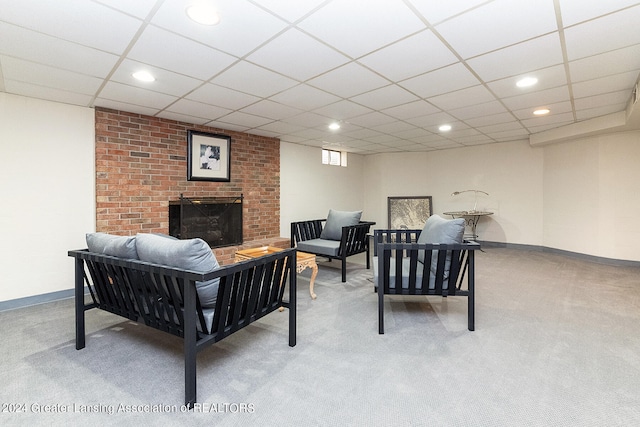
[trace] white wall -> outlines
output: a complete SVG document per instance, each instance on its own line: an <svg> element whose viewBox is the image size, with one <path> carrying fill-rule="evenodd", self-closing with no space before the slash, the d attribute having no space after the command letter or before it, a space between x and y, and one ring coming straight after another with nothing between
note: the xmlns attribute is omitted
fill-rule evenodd
<svg viewBox="0 0 640 427"><path fill-rule="evenodd" d="M66 255L68 250L86 247L84 240L85 232L95 231L94 126L94 110L0 93L0 185L2 201L0 212L0 302L73 288L73 260Z"/></svg>
<svg viewBox="0 0 640 427"><path fill-rule="evenodd" d="M290 223L295 221L326 218L329 209L344 210L359 210L364 208L364 190L365 184L363 180L364 156L348 153L348 167L325 165L321 164L321 148L305 146L281 142L280 153L281 163L280 178L280 212L281 236L290 238ZM367 221L371 214L364 209L362 218Z"/></svg>
<svg viewBox="0 0 640 427"><path fill-rule="evenodd" d="M372 155L365 158L365 172L366 192L365 207L380 228L388 227L387 196L432 196L433 213L438 214L449 211L471 210L475 202L474 193L466 193L455 196L450 195L455 191L476 189L488 192L489 197L479 193L477 209L493 212L492 216L484 217L478 223L477 230L481 240L536 245L542 245L543 181L543 149L529 147L528 142L520 141L421 153L404 153Z"/></svg>
<svg viewBox="0 0 640 427"><path fill-rule="evenodd" d="M640 209L640 136L640 131L611 134L549 145L544 148L544 246L602 257L627 260L640 260L638 245L640 238L640 222L637 215Z"/></svg>
<svg viewBox="0 0 640 427"><path fill-rule="evenodd" d="M292 220L323 217L327 207L338 204L347 209L364 208L365 218L377 222L376 228L387 227L387 196L433 196L433 213L472 209L475 198L471 192L452 197L451 192L469 189L488 191L489 196L479 195L477 208L495 213L480 220L477 230L481 240L546 247L619 260L640 261L637 243L640 239L640 223L635 216L640 210L638 191L640 180L640 131L622 133L615 133L532 148L526 141L485 145L422 153L397 153L349 157L360 159L357 169L326 175L334 170L319 165L319 149L283 144L281 179L282 183L281 228L283 237L289 235L289 224Z"/></svg>
<svg viewBox="0 0 640 427"><path fill-rule="evenodd" d="M478 208L493 211L494 215L482 220L477 228L482 240L537 245L609 258L640 261L637 245L640 235L638 184L640 180L640 131L607 135L533 148L525 142L502 143L423 153L362 155L350 154L348 168L321 165L321 149L286 143L281 143L281 236L289 236L291 221L326 217L329 208L348 210L364 209L363 218L377 222L377 228L387 227L387 196L432 195L434 213L470 209L473 205L473 194L450 196L453 191L480 189L491 195L479 197ZM73 288L73 260L67 256L67 250L85 247L84 234L95 230L95 187L94 110L0 93L0 192L3 202L0 212L0 302Z"/></svg>

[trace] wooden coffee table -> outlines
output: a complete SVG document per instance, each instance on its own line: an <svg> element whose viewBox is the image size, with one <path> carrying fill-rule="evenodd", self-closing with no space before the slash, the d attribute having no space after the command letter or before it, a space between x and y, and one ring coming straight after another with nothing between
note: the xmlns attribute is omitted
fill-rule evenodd
<svg viewBox="0 0 640 427"><path fill-rule="evenodd" d="M296 256L296 262L297 260L296 269L297 273L300 273L310 267L312 270L309 288L310 295L312 299L316 299L316 295L314 292L314 282L318 272L318 267L316 261L316 256L313 254L297 251ZM236 251L234 262L237 262L251 259L281 251L284 249L268 246L261 247Z"/></svg>

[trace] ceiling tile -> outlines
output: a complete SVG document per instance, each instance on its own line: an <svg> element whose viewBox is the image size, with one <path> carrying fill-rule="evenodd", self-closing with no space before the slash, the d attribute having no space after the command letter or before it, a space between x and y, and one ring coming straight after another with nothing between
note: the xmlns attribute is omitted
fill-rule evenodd
<svg viewBox="0 0 640 427"><path fill-rule="evenodd" d="M465 123L466 123L470 126L478 128L497 126L503 125L508 126L515 122L515 118L513 114L508 112L499 114L487 115L475 118L465 119Z"/></svg>
<svg viewBox="0 0 640 427"><path fill-rule="evenodd" d="M225 106L225 107L233 110L240 109L260 100L261 98L217 85L207 83L187 95L186 98L193 100L218 106Z"/></svg>
<svg viewBox="0 0 640 427"><path fill-rule="evenodd" d="M332 120L322 115L309 112L305 112L296 116L288 118L283 120L283 122L307 128L315 128L321 126L328 126ZM296 134L300 134L297 131Z"/></svg>
<svg viewBox="0 0 640 427"><path fill-rule="evenodd" d="M491 91L499 97L507 97L519 95L525 93L537 91L565 85L567 84L567 77L564 65L561 64L541 69L533 69L527 72L517 75L490 82L487 85ZM525 88L520 88L515 84L524 77L535 77L539 81L533 86Z"/></svg>
<svg viewBox="0 0 640 427"><path fill-rule="evenodd" d="M283 104L297 107L306 110L313 110L339 101L341 98L305 84L300 84L274 95L270 99Z"/></svg>
<svg viewBox="0 0 640 427"><path fill-rule="evenodd" d="M280 35L247 57L247 60L275 71L299 81L304 81L319 75L348 62L349 58L343 55L296 29L291 29ZM307 55L311 51L314 55Z"/></svg>
<svg viewBox="0 0 640 427"><path fill-rule="evenodd" d="M97 2L134 16L141 19L145 19L153 9L157 2L157 0L138 0L134 1L128 0L93 0Z"/></svg>
<svg viewBox="0 0 640 427"><path fill-rule="evenodd" d="M495 101L495 98L487 88L481 85L471 87L442 95L431 97L426 100L442 110L452 110L472 105L477 105L481 104L486 105L487 102ZM466 114L470 114L467 110ZM498 112L494 110L493 112Z"/></svg>
<svg viewBox="0 0 640 427"><path fill-rule="evenodd" d="M426 0L409 0L430 24L434 25L444 20L464 12L488 1L486 0L440 1Z"/></svg>
<svg viewBox="0 0 640 427"><path fill-rule="evenodd" d="M550 110L550 114L569 113L573 112L573 105L568 99L567 101L554 103L540 104L534 107L527 108L514 110L513 113L518 119L527 119L536 118L533 113L536 109L544 107Z"/></svg>
<svg viewBox="0 0 640 427"><path fill-rule="evenodd" d="M128 104L158 109L155 106L161 105L163 110L167 106L176 101L177 97L152 91L115 82L108 82L99 94L99 97Z"/></svg>
<svg viewBox="0 0 640 427"><path fill-rule="evenodd" d="M188 18L186 12L186 6L190 3L182 1L165 1L152 20L152 24L169 30L174 33L238 57L244 56L260 46L286 28L287 24L280 19L247 1L229 0L216 0L215 6L221 21L216 26L208 26L195 23Z"/></svg>
<svg viewBox="0 0 640 427"><path fill-rule="evenodd" d="M160 110L156 108L146 107L116 100L112 100L103 98L97 98L94 103L95 107L100 107L129 112L137 114L141 114L151 116L155 116Z"/></svg>
<svg viewBox="0 0 640 427"><path fill-rule="evenodd" d="M526 2L507 0L495 0L435 26L435 30L443 36L458 54L465 59L508 46L558 30L557 26L553 0L541 0ZM473 29L473 31L460 31L460 29Z"/></svg>
<svg viewBox="0 0 640 427"><path fill-rule="evenodd" d="M638 22L640 22L640 5L627 10L609 15L568 28L564 32L566 41L568 60L573 60L590 56L625 47L631 46L640 43L640 31L638 28Z"/></svg>
<svg viewBox="0 0 640 427"><path fill-rule="evenodd" d="M407 38L399 41L391 45L359 59L361 64L394 80L399 81L458 62L458 58L429 30L426 30ZM406 54L411 51L411 55Z"/></svg>
<svg viewBox="0 0 640 427"><path fill-rule="evenodd" d="M193 124L204 125L211 121L210 119L184 114L179 113L168 110L165 110L160 112L156 115L157 117L175 121Z"/></svg>
<svg viewBox="0 0 640 427"><path fill-rule="evenodd" d="M190 100L186 99L180 99L168 107L166 111L199 118L208 119L204 122L214 119L218 119L231 113L232 111L228 109Z"/></svg>
<svg viewBox="0 0 640 427"><path fill-rule="evenodd" d="M280 136L300 131L304 129L303 127L290 124L280 121L275 122L275 121L262 126L256 129L260 129L272 132L277 134Z"/></svg>
<svg viewBox="0 0 640 427"><path fill-rule="evenodd" d="M119 54L123 53L142 24L140 20L94 2L79 0L53 1L22 0L18 1L3 1L1 20L15 24L69 41L80 41L83 45L100 49L106 52Z"/></svg>
<svg viewBox="0 0 640 427"><path fill-rule="evenodd" d="M129 57L137 61L202 80L207 80L220 72L237 60L231 56L201 44L153 26L148 26L131 50Z"/></svg>
<svg viewBox="0 0 640 427"><path fill-rule="evenodd" d="M364 139L375 136L379 135L381 133L369 128L359 127L357 129L343 133L343 135L353 138L357 140L360 139Z"/></svg>
<svg viewBox="0 0 640 427"><path fill-rule="evenodd" d="M461 63L457 63L398 83L403 87L421 97L424 98L458 90L468 87L474 86L480 83L478 79Z"/></svg>
<svg viewBox="0 0 640 427"><path fill-rule="evenodd" d="M512 110L516 110L528 108L534 108L558 102L567 101L570 99L568 88L565 86L516 96L502 99L506 106Z"/></svg>
<svg viewBox="0 0 640 427"><path fill-rule="evenodd" d="M107 77L118 60L118 56L74 43L12 25L0 22L0 54L11 56L79 73L102 78Z"/></svg>
<svg viewBox="0 0 640 427"><path fill-rule="evenodd" d="M239 125L227 122L212 120L204 124L208 126L228 131L246 132L252 128L244 125Z"/></svg>
<svg viewBox="0 0 640 427"><path fill-rule="evenodd" d="M297 84L296 81L284 76L249 63L244 61L235 64L212 80L212 83L242 92L264 97L268 97L282 91L290 88Z"/></svg>
<svg viewBox="0 0 640 427"><path fill-rule="evenodd" d="M487 144L493 142L492 138L484 135L475 135L473 136L460 137L456 138L456 142L457 142L466 146L478 145Z"/></svg>
<svg viewBox="0 0 640 427"><path fill-rule="evenodd" d="M352 62L313 79L306 83L317 88L322 89L339 97L348 98L389 84L389 81L370 71L358 64Z"/></svg>
<svg viewBox="0 0 640 427"><path fill-rule="evenodd" d="M448 114L444 112L439 113L431 114L414 118L408 119L406 121L417 126L422 127L426 129L432 128L436 128L440 125L457 121L453 117Z"/></svg>
<svg viewBox="0 0 640 427"><path fill-rule="evenodd" d="M337 120L345 120L371 112L371 109L347 100L343 100L314 110L315 113Z"/></svg>
<svg viewBox="0 0 640 427"><path fill-rule="evenodd" d="M222 20L217 26L203 26L188 20L184 9L190 3L178 0L68 0L64 2L47 0L0 1L0 91L88 107L99 106L235 131L245 131L315 147L327 145L341 150L363 153L437 150L492 142L525 141L530 133L552 129L624 110L640 73L640 33L635 28L640 19L640 1L622 0L593 1L557 0L518 2L511 0L375 0L371 1L317 0L290 2L279 0L213 0ZM131 80L131 73L141 66L157 76L151 85ZM534 75L540 81L530 88L516 88L517 79ZM550 107L551 115L539 119L531 115L535 107ZM452 132L440 134L437 127L446 122L454 127ZM332 132L326 126L335 119L341 122L341 130Z"/></svg>
<svg viewBox="0 0 640 427"><path fill-rule="evenodd" d="M112 76L113 81L159 92L177 96L182 96L192 91L203 84L203 81L168 71L164 69L147 65L136 61L128 60L124 60L115 71ZM133 78L132 74L142 70L150 72L156 79L154 82L142 82Z"/></svg>
<svg viewBox="0 0 640 427"><path fill-rule="evenodd" d="M603 116L622 111L626 108L627 102L625 101L624 103L607 105L608 106L601 106L593 108L589 108L577 111L577 120L586 120Z"/></svg>
<svg viewBox="0 0 640 427"><path fill-rule="evenodd" d="M253 115L241 112L233 112L217 120L220 122L225 123L229 123L237 125L246 127L248 129L262 126L273 121L270 119Z"/></svg>
<svg viewBox="0 0 640 427"><path fill-rule="evenodd" d="M363 3L357 1L353 2L337 1L330 2L312 15L299 23L298 27L355 59L371 52L418 31L422 30L426 27L415 14L400 0L368 0L365 7ZM375 27L377 31L370 30Z"/></svg>
<svg viewBox="0 0 640 427"><path fill-rule="evenodd" d="M543 36L468 60L468 64L479 76L483 81L488 82L513 76L518 76L522 74L560 64L563 62L562 49L558 35L554 34Z"/></svg>
<svg viewBox="0 0 640 427"><path fill-rule="evenodd" d="M626 90L622 91L607 93L581 98L576 98L574 101L577 109L588 109L602 107L609 105L625 105L631 97L631 92Z"/></svg>
<svg viewBox="0 0 640 427"><path fill-rule="evenodd" d="M19 81L44 87L93 96L100 87L102 83L101 79L51 67L45 65L35 64L31 62L5 56L0 56L0 63L2 64L3 76L5 79Z"/></svg>
<svg viewBox="0 0 640 427"><path fill-rule="evenodd" d="M8 93L18 94L24 96L70 104L84 106L91 106L92 96L72 91L67 91L55 88L41 86L28 82L23 82L4 78L4 90Z"/></svg>
<svg viewBox="0 0 640 427"><path fill-rule="evenodd" d="M512 119L511 121L502 123L484 126L474 126L478 131L491 137L494 133L510 131L517 131L521 132L525 131L523 127L520 123Z"/></svg>
<svg viewBox="0 0 640 427"><path fill-rule="evenodd" d="M636 71L640 70L640 44L637 45L574 61L569 62L569 67L571 75L572 81L578 82L626 72L634 70Z"/></svg>
<svg viewBox="0 0 640 427"><path fill-rule="evenodd" d="M390 85L385 87L381 88L350 98L352 101L372 109L377 110L383 109L419 100L419 98L400 87L396 85Z"/></svg>
<svg viewBox="0 0 640 427"><path fill-rule="evenodd" d="M275 14L292 23L298 20L311 12L325 2L325 0L311 0L287 2L280 0L253 0L254 3L268 10L272 13Z"/></svg>
<svg viewBox="0 0 640 427"><path fill-rule="evenodd" d="M372 112L360 116L354 117L349 120L353 124L364 127L372 128L377 125L391 123L396 120L391 117L386 115L379 112Z"/></svg>
<svg viewBox="0 0 640 427"><path fill-rule="evenodd" d="M472 105L466 107L449 109L450 114L460 120L464 120L465 122L470 119L481 117L485 117L508 112L501 102L495 100L484 103L475 103Z"/></svg>
<svg viewBox="0 0 640 427"><path fill-rule="evenodd" d="M404 120L429 114L435 113L440 111L438 108L423 100L420 100L411 102L393 107L380 110L385 114L401 120Z"/></svg>
<svg viewBox="0 0 640 427"><path fill-rule="evenodd" d="M634 6L638 4L637 0L618 0L596 1L586 1L564 0L559 1L562 18L564 27L573 25L577 23L589 20L630 6Z"/></svg>
<svg viewBox="0 0 640 427"><path fill-rule="evenodd" d="M298 115L303 112L302 110L290 107L268 100L262 100L244 108L240 111L274 120L281 120Z"/></svg>
<svg viewBox="0 0 640 427"><path fill-rule="evenodd" d="M411 131L417 128L409 123L398 121L393 122L372 127L372 129L382 133L390 134L396 137L399 137L398 133L401 132Z"/></svg>
<svg viewBox="0 0 640 427"><path fill-rule="evenodd" d="M558 123L570 123L574 120L573 114L569 112L569 113L552 114L547 116L533 117L528 119L522 120L523 125L530 130L534 130L537 132L547 129L549 126L554 127L552 126Z"/></svg>
<svg viewBox="0 0 640 427"><path fill-rule="evenodd" d="M580 98L612 92L625 91L629 93L628 88L633 87L638 78L638 71L632 71L626 73L618 74L597 79L576 83L572 85L573 93L575 98Z"/></svg>

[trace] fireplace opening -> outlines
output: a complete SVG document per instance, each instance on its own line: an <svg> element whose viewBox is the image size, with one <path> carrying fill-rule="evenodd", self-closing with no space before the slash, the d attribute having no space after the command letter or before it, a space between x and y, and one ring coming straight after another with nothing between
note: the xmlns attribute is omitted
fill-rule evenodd
<svg viewBox="0 0 640 427"><path fill-rule="evenodd" d="M224 198L202 198L194 199L183 197L181 193L179 200L169 201L169 234L180 239L202 238L213 248L243 244L243 196Z"/></svg>

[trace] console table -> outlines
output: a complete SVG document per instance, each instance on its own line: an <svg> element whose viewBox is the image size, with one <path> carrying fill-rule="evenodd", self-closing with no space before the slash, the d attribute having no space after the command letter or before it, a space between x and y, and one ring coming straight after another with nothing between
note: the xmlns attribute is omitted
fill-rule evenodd
<svg viewBox="0 0 640 427"><path fill-rule="evenodd" d="M493 214L493 212L479 211L457 211L453 212L445 212L442 214L451 216L454 218L464 218L466 225L470 226L472 231L470 239L475 241L478 236L476 233L476 227L480 217L491 215Z"/></svg>

